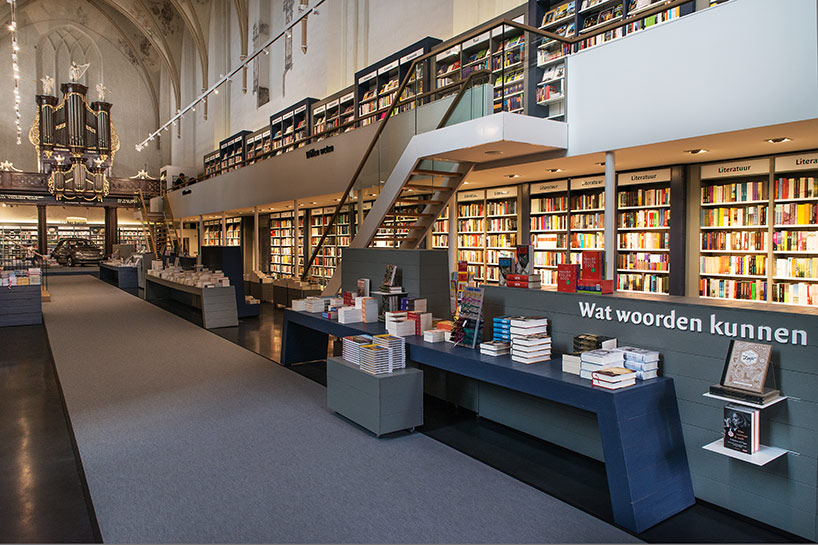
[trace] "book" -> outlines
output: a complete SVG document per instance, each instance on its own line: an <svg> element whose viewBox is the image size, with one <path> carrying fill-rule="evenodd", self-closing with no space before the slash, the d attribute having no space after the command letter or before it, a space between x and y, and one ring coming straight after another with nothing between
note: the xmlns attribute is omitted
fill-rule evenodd
<svg viewBox="0 0 818 545"><path fill-rule="evenodd" d="M600 387L606 389L613 390L625 388L635 385L635 379L628 381L616 383L607 382L592 378L592 385L596 387Z"/></svg>
<svg viewBox="0 0 818 545"><path fill-rule="evenodd" d="M641 362L645 363L652 362L658 362L660 357L659 351L657 351L634 347L627 346L625 347L619 347L615 349L622 352L626 361Z"/></svg>
<svg viewBox="0 0 818 545"><path fill-rule="evenodd" d="M557 264L557 292L567 292L571 293L577 291L577 281L579 274L580 266L575 264Z"/></svg>
<svg viewBox="0 0 818 545"><path fill-rule="evenodd" d="M541 283L539 280L535 282L519 281L515 281L507 280L506 285L509 287L528 289L537 289L541 288Z"/></svg>
<svg viewBox="0 0 818 545"><path fill-rule="evenodd" d="M359 278L357 281L357 297L370 297L370 278Z"/></svg>
<svg viewBox="0 0 818 545"><path fill-rule="evenodd" d="M760 410L742 406L729 404L724 407L723 427L724 435L723 447L749 454L754 454L760 447L759 432Z"/></svg>
<svg viewBox="0 0 818 545"><path fill-rule="evenodd" d="M581 280L596 281L603 280L605 272L605 256L604 251L598 250L586 250L582 252L582 261Z"/></svg>
<svg viewBox="0 0 818 545"><path fill-rule="evenodd" d="M581 370L580 365L581 364L580 355L582 353L576 352L568 353L562 355L562 372L567 373L579 375Z"/></svg>
<svg viewBox="0 0 818 545"><path fill-rule="evenodd" d="M517 316L509 318L509 323L511 327L524 328L546 326L548 325L548 318L540 316Z"/></svg>
<svg viewBox="0 0 818 545"><path fill-rule="evenodd" d="M533 245L517 245L515 251L515 274L524 275L535 275L534 264L534 254Z"/></svg>
<svg viewBox="0 0 818 545"><path fill-rule="evenodd" d="M720 385L712 385L709 389L710 394L762 405L774 399L780 395L780 391L776 389L767 388L760 394L743 390L739 390L725 387Z"/></svg>
<svg viewBox="0 0 818 545"><path fill-rule="evenodd" d="M397 272L397 266L390 264L386 265L386 269L383 282L381 288L384 291L390 291L388 288L392 287L395 283Z"/></svg>
<svg viewBox="0 0 818 545"><path fill-rule="evenodd" d="M540 282L541 278L538 274L531 275L515 274L507 274L507 280L518 282Z"/></svg>
<svg viewBox="0 0 818 545"><path fill-rule="evenodd" d="M550 360L550 352L548 355L536 356L531 357L527 357L519 355L512 355L511 360L519 363L530 364L537 363Z"/></svg>
<svg viewBox="0 0 818 545"><path fill-rule="evenodd" d="M506 280L511 274L514 270L514 259L511 257L498 257L499 279L499 285L502 286L506 285Z"/></svg>
<svg viewBox="0 0 818 545"><path fill-rule="evenodd" d="M512 346L530 346L551 345L551 337L543 332L538 334L524 335L515 336L512 340Z"/></svg>
<svg viewBox="0 0 818 545"><path fill-rule="evenodd" d="M728 389L742 390L757 394L763 394L769 367L772 345L735 340L731 341L720 384Z"/></svg>
<svg viewBox="0 0 818 545"><path fill-rule="evenodd" d="M582 353L581 358L582 362L587 362L593 364L598 364L623 363L624 358L621 352L617 352L613 350L603 349L597 349Z"/></svg>
<svg viewBox="0 0 818 545"><path fill-rule="evenodd" d="M622 382L635 381L636 373L632 370L622 367L611 367L592 372L592 379L612 383L618 383Z"/></svg>
<svg viewBox="0 0 818 545"><path fill-rule="evenodd" d="M588 350L603 349L613 349L617 347L617 340L614 338L593 334L581 334L574 337L573 341L574 351L577 352L583 352Z"/></svg>
<svg viewBox="0 0 818 545"><path fill-rule="evenodd" d="M509 331L509 332L512 337L517 336L528 336L548 333L548 326L541 326L521 328L516 327L512 326Z"/></svg>
<svg viewBox="0 0 818 545"><path fill-rule="evenodd" d="M577 292L581 293L604 294L614 293L613 292L614 285L612 280L590 280L583 278L577 279Z"/></svg>

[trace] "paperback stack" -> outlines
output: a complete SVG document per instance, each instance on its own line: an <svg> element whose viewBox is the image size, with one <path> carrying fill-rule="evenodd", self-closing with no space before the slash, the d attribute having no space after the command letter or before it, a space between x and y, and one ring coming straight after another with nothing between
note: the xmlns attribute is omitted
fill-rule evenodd
<svg viewBox="0 0 818 545"><path fill-rule="evenodd" d="M737 405L729 404L724 407L724 417L723 424L724 434L723 447L748 454L753 454L761 448L759 438L760 434L759 424L760 420L760 410L753 408Z"/></svg>
<svg viewBox="0 0 818 545"><path fill-rule="evenodd" d="M529 275L521 274L508 274L506 280L506 285L510 287L533 289L541 289L541 278L539 274L533 274Z"/></svg>
<svg viewBox="0 0 818 545"><path fill-rule="evenodd" d="M292 303L292 309L296 311L306 311L307 309L307 300L305 299L300 299L298 300L293 300Z"/></svg>
<svg viewBox="0 0 818 545"><path fill-rule="evenodd" d="M308 297L306 300L306 306L305 311L312 313L321 313L327 310L329 306L329 299L325 298L317 297Z"/></svg>
<svg viewBox="0 0 818 545"><path fill-rule="evenodd" d="M582 352L599 349L612 349L617 347L617 339L609 337L593 334L582 334L574 337L573 342L574 352Z"/></svg>
<svg viewBox="0 0 818 545"><path fill-rule="evenodd" d="M581 371L581 352L570 352L562 355L562 371L569 374L580 375Z"/></svg>
<svg viewBox="0 0 818 545"><path fill-rule="evenodd" d="M331 307L325 311L321 313L323 318L331 320L337 320L338 318L338 312L337 308L333 307Z"/></svg>
<svg viewBox="0 0 818 545"><path fill-rule="evenodd" d="M616 350L623 351L624 359L624 366L628 369L635 371L637 380L645 380L658 377L658 364L660 357L659 351L648 350L641 348L629 347L621 347Z"/></svg>
<svg viewBox="0 0 818 545"><path fill-rule="evenodd" d="M360 365L360 347L366 345L373 344L373 338L368 335L358 335L354 336L344 337L342 340L342 358L347 361L356 365Z"/></svg>
<svg viewBox="0 0 818 545"><path fill-rule="evenodd" d="M510 324L511 316L501 316L493 319L493 341L502 341L509 342L511 341L510 328Z"/></svg>
<svg viewBox="0 0 818 545"><path fill-rule="evenodd" d="M355 302L357 307L361 309L362 321L365 323L373 323L378 321L378 307L377 300L372 297L358 297Z"/></svg>
<svg viewBox="0 0 818 545"><path fill-rule="evenodd" d="M329 298L329 306L331 307L338 308L344 306L345 302L344 301L344 297L342 296L335 296Z"/></svg>
<svg viewBox="0 0 818 545"><path fill-rule="evenodd" d="M389 358L391 370L405 368L406 364L405 349L405 340L401 337L390 335L377 335L373 337L374 344L385 348L389 350Z"/></svg>
<svg viewBox="0 0 818 545"><path fill-rule="evenodd" d="M497 356L509 354L511 349L511 345L510 342L493 340L481 343L480 346L480 350L481 354L495 357Z"/></svg>
<svg viewBox="0 0 818 545"><path fill-rule="evenodd" d="M392 371L390 363L390 352L388 348L375 344L370 344L360 346L360 366L361 370L374 375L388 373Z"/></svg>
<svg viewBox="0 0 818 545"><path fill-rule="evenodd" d="M613 367L622 367L624 360L623 352L607 349L597 349L588 351L581 352L581 365L580 376L584 379L592 379L593 372Z"/></svg>
<svg viewBox="0 0 818 545"><path fill-rule="evenodd" d="M636 380L636 373L632 370L621 367L611 367L592 372L592 385L612 390L624 388L635 385Z"/></svg>
<svg viewBox="0 0 818 545"><path fill-rule="evenodd" d="M356 308L352 306L346 306L338 309L338 319L339 323L343 324L354 323L358 323L362 321L362 312L360 308Z"/></svg>
<svg viewBox="0 0 818 545"><path fill-rule="evenodd" d="M406 312L385 312L385 322L388 333L395 336L402 337L415 335L415 321L409 320Z"/></svg>
<svg viewBox="0 0 818 545"><path fill-rule="evenodd" d="M400 301L400 310L404 311L425 312L427 311L427 299L408 297L403 297Z"/></svg>
<svg viewBox="0 0 818 545"><path fill-rule="evenodd" d="M511 355L513 361L528 364L551 360L551 339L548 333L548 319L544 317L533 316L529 317L520 316L510 318Z"/></svg>
<svg viewBox="0 0 818 545"><path fill-rule="evenodd" d="M346 306L354 306L355 304L356 293L354 292L343 292L343 305Z"/></svg>
<svg viewBox="0 0 818 545"><path fill-rule="evenodd" d="M415 323L414 335L422 335L424 331L428 330L432 328L432 314L430 313L413 311L409 311L407 314L407 320Z"/></svg>
<svg viewBox="0 0 818 545"><path fill-rule="evenodd" d="M423 338L424 342L434 343L445 342L445 337L446 331L439 329L432 329L423 332Z"/></svg>

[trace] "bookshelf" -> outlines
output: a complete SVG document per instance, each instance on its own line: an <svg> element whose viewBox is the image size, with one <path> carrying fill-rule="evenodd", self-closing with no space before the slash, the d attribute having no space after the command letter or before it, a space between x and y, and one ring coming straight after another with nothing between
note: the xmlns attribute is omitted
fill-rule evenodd
<svg viewBox="0 0 818 545"><path fill-rule="evenodd" d="M308 239L305 239L305 232L307 212L303 209L299 209L297 215L296 240L297 268L296 269L295 274L300 274L305 269L305 253L309 252L309 248L306 244Z"/></svg>
<svg viewBox="0 0 818 545"><path fill-rule="evenodd" d="M219 172L224 172L238 168L241 166L245 158L246 146L246 138L252 132L244 130L239 132L220 142L220 154L219 158L220 164Z"/></svg>
<svg viewBox="0 0 818 545"><path fill-rule="evenodd" d="M241 217L225 218L225 230L224 237L222 237L222 220L220 219L207 221L203 222L203 235L202 246L241 246Z"/></svg>
<svg viewBox="0 0 818 545"><path fill-rule="evenodd" d="M47 244L49 253L53 250L60 239L67 238L83 238L88 239L101 248L104 248L105 237L104 234L104 225L80 224L51 224L47 226Z"/></svg>
<svg viewBox="0 0 818 545"><path fill-rule="evenodd" d="M770 240L769 232L770 228L770 160L758 159L706 165L701 166L700 213L700 225L701 237L699 275L699 293L701 297L758 301L768 301L768 271Z"/></svg>
<svg viewBox="0 0 818 545"><path fill-rule="evenodd" d="M818 153L806 153L775 158L772 194L774 205L773 213L772 250L773 256L771 300L775 303L811 306L818 305Z"/></svg>
<svg viewBox="0 0 818 545"><path fill-rule="evenodd" d="M504 25L491 31L492 37L491 69L494 86L494 112L503 111L514 113L523 113L526 108L526 78L527 56L525 35L522 31L514 27ZM525 16L521 15L512 20L521 23L525 23Z"/></svg>
<svg viewBox="0 0 818 545"><path fill-rule="evenodd" d="M664 294L670 294L671 230L671 168L619 174L617 198L617 238L619 242L616 266L616 284L617 290Z"/></svg>
<svg viewBox="0 0 818 545"><path fill-rule="evenodd" d="M474 190L457 192L457 260L466 262L468 271L475 281L484 281L486 277L485 268L486 247L485 240L486 221L485 214L485 206L486 190Z"/></svg>
<svg viewBox="0 0 818 545"><path fill-rule="evenodd" d="M413 61L441 43L439 39L427 37L371 65L356 73L354 89L356 110L359 118L390 106L401 82L406 76ZM401 98L407 98L424 92L431 88L430 61L426 60L418 65ZM412 108L415 104L408 104L397 109L396 113ZM376 118L370 117L361 121L362 126L372 123Z"/></svg>
<svg viewBox="0 0 818 545"><path fill-rule="evenodd" d="M324 286L333 275L338 262L342 255L343 248L348 247L351 240L352 219L351 206L347 204L339 215L321 250L316 256L311 269L311 276ZM329 223L330 219L336 207L310 208L309 220L310 230L310 239L309 254L318 244L325 228Z"/></svg>
<svg viewBox="0 0 818 545"><path fill-rule="evenodd" d="M569 217L568 223L569 229L569 262L573 264L581 264L581 251L586 250L604 250L604 217L605 197L604 193L605 181L604 176L583 177L570 180Z"/></svg>
<svg viewBox="0 0 818 545"><path fill-rule="evenodd" d="M626 34L632 34L676 18L692 13L695 9L695 2L691 2L663 11L651 16L646 17L630 23L625 28ZM627 16L634 16L659 4L667 3L669 0L627 0Z"/></svg>
<svg viewBox="0 0 818 545"><path fill-rule="evenodd" d="M449 206L446 206L440 217L435 222L432 229L432 249L448 249L449 217Z"/></svg>
<svg viewBox="0 0 818 545"><path fill-rule="evenodd" d="M270 121L272 136L272 145L273 155L277 155L297 149L305 145L306 140L310 135L313 127L312 114L312 106L316 99L308 97L271 116Z"/></svg>
<svg viewBox="0 0 818 545"><path fill-rule="evenodd" d="M566 112L565 103L566 90L565 85L565 57L571 53L572 47L555 40L543 37L533 36L532 49L536 51L536 68L532 70L536 80L535 103L539 108L536 114L551 119L564 121ZM555 2L539 1L533 6L532 23L538 25L540 29L568 38L576 36L576 0L567 2Z"/></svg>
<svg viewBox="0 0 818 545"><path fill-rule="evenodd" d="M534 248L534 267L539 274L543 285L555 286L557 282L557 265L566 263L568 246L568 219L569 213L568 184L567 180L532 183L529 188L530 198L530 223L531 243Z"/></svg>
<svg viewBox="0 0 818 545"><path fill-rule="evenodd" d="M141 226L120 226L118 228L119 244L128 244L136 246L138 248L146 244L145 238L143 235L143 230Z"/></svg>
<svg viewBox="0 0 818 545"><path fill-rule="evenodd" d="M33 247L37 251L39 238L37 224L0 224L0 255L4 260L11 261L20 261L25 259L26 255L26 247Z"/></svg>
<svg viewBox="0 0 818 545"><path fill-rule="evenodd" d="M203 156L204 175L208 176L212 176L217 174L221 171L220 162L220 149L210 153Z"/></svg>
<svg viewBox="0 0 818 545"><path fill-rule="evenodd" d="M247 164L252 164L257 160L270 152L271 148L272 134L270 126L266 126L250 134L246 140L246 156Z"/></svg>
<svg viewBox="0 0 818 545"><path fill-rule="evenodd" d="M274 278L280 278L289 277L294 274L294 261L297 250L295 243L295 237L293 221L293 211L273 213L269 214L270 234L270 272Z"/></svg>
<svg viewBox="0 0 818 545"><path fill-rule="evenodd" d="M327 137L337 135L345 129L332 130L352 120L354 116L354 91L352 86L347 88L324 99L315 102L312 106L313 134L317 134L324 131L329 131L325 136L319 137L319 141Z"/></svg>
<svg viewBox="0 0 818 545"><path fill-rule="evenodd" d="M582 0L579 7L577 27L581 36L602 26L614 22L622 20L624 13L623 0ZM625 35L625 30L621 27L583 39L576 46L577 50L583 50L612 41Z"/></svg>
<svg viewBox="0 0 818 545"><path fill-rule="evenodd" d="M514 257L518 238L518 186L514 186L486 190L486 197L485 210L486 214L485 225L485 243L486 251L485 282L490 283L498 283L500 279L498 261L500 257Z"/></svg>

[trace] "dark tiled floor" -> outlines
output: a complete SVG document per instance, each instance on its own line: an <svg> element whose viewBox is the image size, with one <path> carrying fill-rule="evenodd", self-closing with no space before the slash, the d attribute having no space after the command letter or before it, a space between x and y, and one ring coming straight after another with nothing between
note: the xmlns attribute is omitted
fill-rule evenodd
<svg viewBox="0 0 818 545"><path fill-rule="evenodd" d="M0 328L0 439L0 542L66 542L100 542L72 441L73 437L68 425L49 350L45 326L31 326Z"/></svg>

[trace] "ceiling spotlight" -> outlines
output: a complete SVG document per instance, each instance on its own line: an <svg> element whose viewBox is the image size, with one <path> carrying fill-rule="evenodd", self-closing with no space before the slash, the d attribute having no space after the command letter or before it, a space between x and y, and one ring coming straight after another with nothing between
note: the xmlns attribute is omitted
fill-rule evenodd
<svg viewBox="0 0 818 545"><path fill-rule="evenodd" d="M684 152L693 155L704 153L708 152L710 150L704 149L692 149L688 150L684 150Z"/></svg>
<svg viewBox="0 0 818 545"><path fill-rule="evenodd" d="M562 170L564 169L557 168L553 168L551 169L547 169L546 172L552 173L556 173L564 171Z"/></svg>
<svg viewBox="0 0 818 545"><path fill-rule="evenodd" d="M600 162L596 162L595 165L598 166L605 166L606 164L606 162L604 161Z"/></svg>
<svg viewBox="0 0 818 545"><path fill-rule="evenodd" d="M341 200L340 198L336 198L335 200L334 198L335 202L340 202Z"/></svg>
<svg viewBox="0 0 818 545"><path fill-rule="evenodd" d="M792 139L788 137L779 137L781 138L776 138L766 139L765 141L772 144L776 144L788 142L792 141Z"/></svg>
<svg viewBox="0 0 818 545"><path fill-rule="evenodd" d="M217 89L215 89L214 92L215 95L218 95L219 94L219 90Z"/></svg>
<svg viewBox="0 0 818 545"><path fill-rule="evenodd" d="M502 151L496 150L489 150L484 152L485 155L502 155L503 153Z"/></svg>
<svg viewBox="0 0 818 545"><path fill-rule="evenodd" d="M517 178L520 176L517 174L509 174L504 176L507 178L511 178L509 179Z"/></svg>
<svg viewBox="0 0 818 545"><path fill-rule="evenodd" d="M312 202L309 203L312 204L314 205L318 203L316 201L312 201Z"/></svg>
<svg viewBox="0 0 818 545"><path fill-rule="evenodd" d="M373 193L368 195L371 197L375 197L378 195Z"/></svg>

